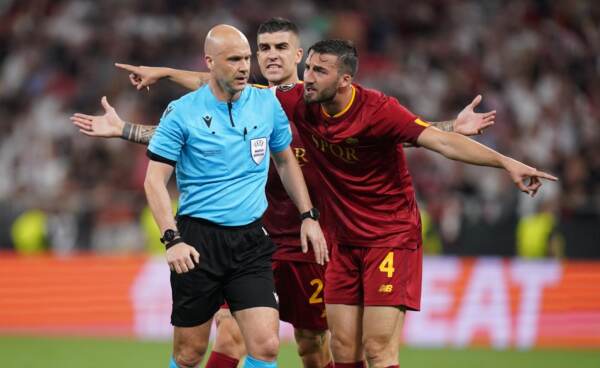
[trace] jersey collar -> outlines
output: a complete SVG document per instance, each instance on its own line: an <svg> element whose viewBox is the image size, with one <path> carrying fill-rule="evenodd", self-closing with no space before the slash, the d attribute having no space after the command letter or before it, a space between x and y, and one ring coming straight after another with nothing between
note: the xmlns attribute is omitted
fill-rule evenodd
<svg viewBox="0 0 600 368"><path fill-rule="evenodd" d="M327 118L337 118L341 116L347 112L352 106L354 102L356 95L356 89L353 84L352 86L351 84L352 92L351 98L348 103L341 111L336 114L332 116L327 113L323 108L322 105L320 109L323 115Z"/></svg>

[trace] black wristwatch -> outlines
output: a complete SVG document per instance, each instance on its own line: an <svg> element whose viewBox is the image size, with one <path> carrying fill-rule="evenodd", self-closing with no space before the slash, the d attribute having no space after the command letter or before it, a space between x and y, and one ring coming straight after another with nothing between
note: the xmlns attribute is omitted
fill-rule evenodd
<svg viewBox="0 0 600 368"><path fill-rule="evenodd" d="M167 250L168 249L174 245L183 242L178 231L176 230L171 229L167 229L164 233L160 240L165 246Z"/></svg>
<svg viewBox="0 0 600 368"><path fill-rule="evenodd" d="M302 221L308 218L309 218L316 221L319 219L320 214L318 210L318 209L313 207L310 210L300 214L300 220Z"/></svg>

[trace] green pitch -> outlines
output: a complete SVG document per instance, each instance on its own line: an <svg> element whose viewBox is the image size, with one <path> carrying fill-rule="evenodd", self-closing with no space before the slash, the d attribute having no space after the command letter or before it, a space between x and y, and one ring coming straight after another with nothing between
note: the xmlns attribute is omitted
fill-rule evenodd
<svg viewBox="0 0 600 368"><path fill-rule="evenodd" d="M94 368L117 368L124 367L167 368L171 348L169 343L160 343L118 339L56 338L0 337L0 366L4 368L17 368L28 367L71 368L79 367ZM502 368L516 367L529 368L562 368L567 367L588 368L600 368L600 351L580 350L539 350L526 352L512 351L495 351L484 349L455 350L447 349L422 349L404 348L400 355L402 368L422 367L467 368L471 367ZM300 367L300 362L295 353L295 345L285 343L282 347L278 367L286 368Z"/></svg>

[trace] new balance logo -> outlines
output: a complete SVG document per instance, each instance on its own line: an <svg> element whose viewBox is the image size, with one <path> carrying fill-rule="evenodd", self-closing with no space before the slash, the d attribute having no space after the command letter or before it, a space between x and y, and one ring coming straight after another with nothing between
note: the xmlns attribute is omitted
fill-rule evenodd
<svg viewBox="0 0 600 368"><path fill-rule="evenodd" d="M393 285L391 284L382 284L379 289L378 291L381 293L391 293L393 289Z"/></svg>
<svg viewBox="0 0 600 368"><path fill-rule="evenodd" d="M203 119L208 128L210 128L210 126L212 121L212 117L207 115L208 116L204 116Z"/></svg>

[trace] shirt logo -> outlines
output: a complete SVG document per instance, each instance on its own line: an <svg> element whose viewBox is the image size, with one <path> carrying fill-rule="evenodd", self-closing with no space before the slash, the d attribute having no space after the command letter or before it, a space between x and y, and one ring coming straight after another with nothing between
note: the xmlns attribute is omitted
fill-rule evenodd
<svg viewBox="0 0 600 368"><path fill-rule="evenodd" d="M296 84L297 83L291 83L287 84L282 84L277 87L278 90L282 92L286 92L292 89L293 89Z"/></svg>
<svg viewBox="0 0 600 368"><path fill-rule="evenodd" d="M212 121L212 117L208 115L207 115L202 118L209 129Z"/></svg>
<svg viewBox="0 0 600 368"><path fill-rule="evenodd" d="M173 106L171 105L169 105L163 113L162 117L163 119L166 118L167 115L173 110Z"/></svg>
<svg viewBox="0 0 600 368"><path fill-rule="evenodd" d="M350 145L354 145L358 143L359 141L358 139L353 137L350 137L346 139L345 142Z"/></svg>
<svg viewBox="0 0 600 368"><path fill-rule="evenodd" d="M393 285L391 284L382 284L379 289L378 291L381 293L391 293L393 289Z"/></svg>
<svg viewBox="0 0 600 368"><path fill-rule="evenodd" d="M258 165L262 162L266 155L267 147L267 138L258 138L250 140L251 156L253 161Z"/></svg>

